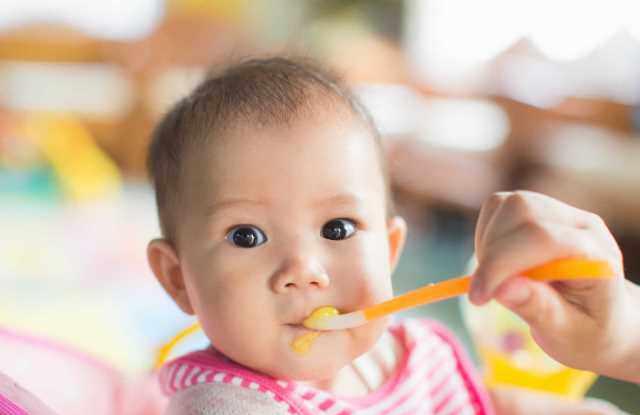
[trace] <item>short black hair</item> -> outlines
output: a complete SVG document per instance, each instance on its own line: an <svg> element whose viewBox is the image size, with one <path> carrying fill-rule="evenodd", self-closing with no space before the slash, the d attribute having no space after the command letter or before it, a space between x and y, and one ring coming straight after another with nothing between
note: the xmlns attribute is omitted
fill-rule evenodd
<svg viewBox="0 0 640 415"><path fill-rule="evenodd" d="M341 79L329 70L307 58L278 56L266 58L254 58L227 67L221 71L213 71L187 96L176 103L160 120L153 132L147 162L149 176L154 187L161 229L164 237L175 242L176 231L175 214L180 193L180 179L184 170L183 161L188 149L240 121L249 120L260 125L288 124L305 110L313 110L318 98L330 98L342 103L369 128L378 147L387 196L387 211L389 216L393 215L393 206L385 164L383 158L380 136L368 112Z"/></svg>

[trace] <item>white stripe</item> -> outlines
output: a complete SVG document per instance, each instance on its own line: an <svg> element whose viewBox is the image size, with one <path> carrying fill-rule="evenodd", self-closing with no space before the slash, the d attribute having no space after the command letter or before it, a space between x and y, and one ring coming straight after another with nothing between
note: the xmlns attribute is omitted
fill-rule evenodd
<svg viewBox="0 0 640 415"><path fill-rule="evenodd" d="M381 365L368 354L367 355L359 358L352 362L351 367L366 385L370 388L374 388L378 385L381 385L384 381L384 374Z"/></svg>
<svg viewBox="0 0 640 415"><path fill-rule="evenodd" d="M325 411L325 414L328 415L336 415L346 409L345 407L338 402L336 401L333 406L332 406Z"/></svg>
<svg viewBox="0 0 640 415"><path fill-rule="evenodd" d="M190 386L194 384L194 380L201 371L201 369L197 367L194 367L192 371L190 372L188 377L185 382L185 386Z"/></svg>
<svg viewBox="0 0 640 415"><path fill-rule="evenodd" d="M422 363L426 361L432 362L438 360L445 355L451 355L451 352L449 348L441 347L437 344L433 344L429 349L421 349L415 352L411 357L409 368L413 370L417 368L419 369L426 363Z"/></svg>
<svg viewBox="0 0 640 415"><path fill-rule="evenodd" d="M305 394L308 390L309 392L309 388L304 385L300 383L293 383L294 389L293 387L293 392L301 396Z"/></svg>
<svg viewBox="0 0 640 415"><path fill-rule="evenodd" d="M472 405L468 405L463 408L459 415L475 415L476 412L474 410L471 406Z"/></svg>
<svg viewBox="0 0 640 415"><path fill-rule="evenodd" d="M177 371L172 384L175 389L178 389L183 376L187 368L187 364L182 364Z"/></svg>
<svg viewBox="0 0 640 415"><path fill-rule="evenodd" d="M432 395L431 397L433 404L434 408L441 404L451 393L456 391L459 387L459 383L456 378L453 378L441 388L437 395Z"/></svg>
<svg viewBox="0 0 640 415"><path fill-rule="evenodd" d="M214 382L223 382L223 380L226 376L226 373L220 372L215 375L214 376L212 380Z"/></svg>
<svg viewBox="0 0 640 415"><path fill-rule="evenodd" d="M238 386L240 386L243 380L243 379L237 376L234 376L231 380L231 384Z"/></svg>
<svg viewBox="0 0 640 415"><path fill-rule="evenodd" d="M304 399L303 402L303 403L309 410L313 412L316 408L316 407L311 404L308 400Z"/></svg>
<svg viewBox="0 0 640 415"><path fill-rule="evenodd" d="M441 404L445 400L452 394L459 395L466 397L467 395L466 390L460 380L456 378L454 378L439 392L437 396L432 396L432 399L434 408ZM450 401L447 406L452 402Z"/></svg>
<svg viewBox="0 0 640 415"><path fill-rule="evenodd" d="M317 407L329 398L330 398L329 395L323 393L319 391L318 391L315 396L311 399L309 401L311 404Z"/></svg>
<svg viewBox="0 0 640 415"><path fill-rule="evenodd" d="M411 371L410 378L404 381L398 390L394 391L393 395L387 397L382 401L375 405L366 409L361 413L366 414L376 415L392 407L401 399L407 395L411 390L415 388L417 384L423 382L427 385L429 385L424 376L430 370L437 364L441 363L441 360L446 358L448 350L444 348L439 348L431 361L418 367L408 367ZM449 365L453 365L455 368L455 362L448 361Z"/></svg>
<svg viewBox="0 0 640 415"><path fill-rule="evenodd" d="M271 391L268 390L264 392L267 396L273 399L275 398L275 394Z"/></svg>
<svg viewBox="0 0 640 415"><path fill-rule="evenodd" d="M170 388L171 388L175 372L177 371L178 367L178 365L173 364L166 373L166 377L164 380L165 385Z"/></svg>
<svg viewBox="0 0 640 415"><path fill-rule="evenodd" d="M288 382L280 380L276 381L276 382L279 386L283 388L287 388L288 384Z"/></svg>
<svg viewBox="0 0 640 415"><path fill-rule="evenodd" d="M197 380L196 383L202 383L206 382L206 378L212 373L211 370L205 370L204 372L199 375Z"/></svg>
<svg viewBox="0 0 640 415"><path fill-rule="evenodd" d="M287 402L283 401L280 401L275 403L283 408L285 408L288 412L290 408L290 406Z"/></svg>
<svg viewBox="0 0 640 415"><path fill-rule="evenodd" d="M255 382L251 382L249 385L249 388L255 390L259 389L260 385L259 384Z"/></svg>
<svg viewBox="0 0 640 415"><path fill-rule="evenodd" d="M404 414L408 413L413 414L417 413L422 413L426 409L430 410L427 412L431 414L431 408L430 401L428 395L428 383L425 383L422 387L411 393L409 398L398 406L393 409L388 415ZM418 412L418 409L423 411Z"/></svg>
<svg viewBox="0 0 640 415"><path fill-rule="evenodd" d="M405 328L409 338L414 341L418 343L423 340L431 334L431 332L426 330L422 323L416 320L411 320L406 323Z"/></svg>
<svg viewBox="0 0 640 415"><path fill-rule="evenodd" d="M387 375L393 372L396 367L400 362L400 358L403 353L401 343L395 339L390 340L390 347L386 348L382 348L377 356L376 360L383 370Z"/></svg>
<svg viewBox="0 0 640 415"><path fill-rule="evenodd" d="M301 396L308 391L308 388L301 384L296 382L294 382L293 384L292 382L293 389L292 387L292 392L296 394Z"/></svg>
<svg viewBox="0 0 640 415"><path fill-rule="evenodd" d="M413 376L403 383L399 389L395 391L392 395L384 397L384 400L362 411L362 414L367 414L376 415L394 406L401 399L411 393L411 390L415 388L417 384L425 381L424 377L417 376Z"/></svg>
<svg viewBox="0 0 640 415"><path fill-rule="evenodd" d="M428 380L433 390L437 387L447 378L457 378L456 373L457 362L453 361L446 361L434 375L433 377ZM440 393L444 389L447 387L442 387Z"/></svg>
<svg viewBox="0 0 640 415"><path fill-rule="evenodd" d="M431 355L440 352L443 348L441 343L433 339L429 339L425 345L420 347L416 347L413 351L409 358L411 363L418 362L422 361L424 359L429 360L433 360Z"/></svg>
<svg viewBox="0 0 640 415"><path fill-rule="evenodd" d="M448 415L454 413L451 411L458 409L462 403L468 402L468 398L467 394L460 390L458 390L453 398L449 400L445 406L438 412L438 415Z"/></svg>
<svg viewBox="0 0 640 415"><path fill-rule="evenodd" d="M434 350L431 356L427 357L422 361L409 366L409 368L412 372L414 374L421 377L426 380L428 380L424 378L431 372L439 365L443 365L447 362L453 362L455 365L455 359L453 359L449 352L445 349L441 349ZM441 370L439 368L435 373L430 376L433 376Z"/></svg>

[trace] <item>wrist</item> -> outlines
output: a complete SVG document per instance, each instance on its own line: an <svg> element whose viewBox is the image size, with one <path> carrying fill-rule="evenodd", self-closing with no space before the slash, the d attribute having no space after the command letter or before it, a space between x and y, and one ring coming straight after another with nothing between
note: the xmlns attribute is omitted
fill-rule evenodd
<svg viewBox="0 0 640 415"><path fill-rule="evenodd" d="M627 295L628 304L626 316L622 316L631 324L626 324L626 329L623 336L629 340L622 359L619 363L619 374L618 378L624 380L640 384L640 287L627 280L625 283L625 292Z"/></svg>

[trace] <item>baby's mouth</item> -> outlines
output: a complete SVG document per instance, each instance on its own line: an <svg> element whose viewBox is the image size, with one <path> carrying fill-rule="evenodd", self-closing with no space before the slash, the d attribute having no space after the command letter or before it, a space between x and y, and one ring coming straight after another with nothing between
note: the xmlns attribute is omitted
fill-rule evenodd
<svg viewBox="0 0 640 415"><path fill-rule="evenodd" d="M298 323L293 323L285 324L285 326L291 329L298 330L312 331L304 326L301 321Z"/></svg>

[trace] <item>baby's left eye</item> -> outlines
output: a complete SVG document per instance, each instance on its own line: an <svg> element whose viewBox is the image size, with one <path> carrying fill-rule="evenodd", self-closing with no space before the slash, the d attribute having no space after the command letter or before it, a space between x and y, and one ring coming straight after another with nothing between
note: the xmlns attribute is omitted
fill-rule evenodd
<svg viewBox="0 0 640 415"><path fill-rule="evenodd" d="M323 227L321 232L323 237L327 239L334 240L341 240L346 239L352 236L356 231L356 224L350 219L341 218L339 219L334 219L326 223Z"/></svg>

